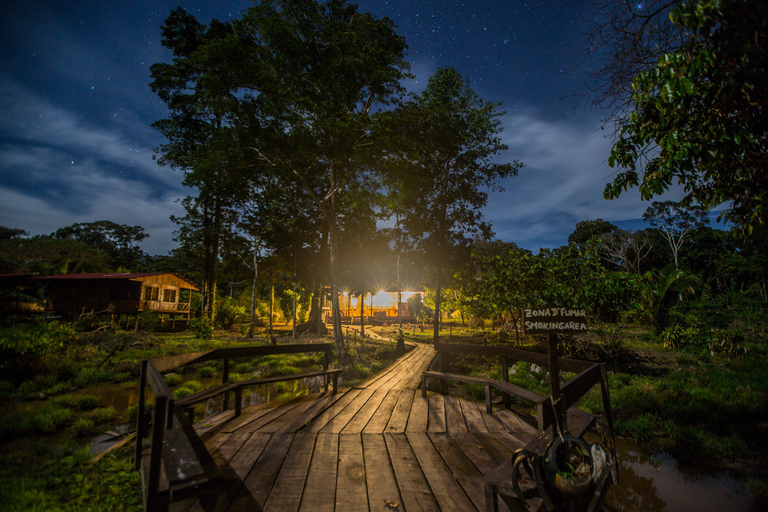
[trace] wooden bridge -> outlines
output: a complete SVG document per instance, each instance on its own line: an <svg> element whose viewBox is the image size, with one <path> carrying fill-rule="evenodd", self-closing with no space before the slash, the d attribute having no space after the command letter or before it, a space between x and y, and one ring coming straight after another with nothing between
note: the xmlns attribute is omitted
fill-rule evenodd
<svg viewBox="0 0 768 512"><path fill-rule="evenodd" d="M435 510L452 511L485 510L483 476L511 458L513 451L524 446L538 434L536 429L501 406L488 415L482 403L430 393L426 400L419 389L422 375L436 353L431 346L419 345L386 370L366 382L335 394L325 393L282 402L274 402L244 409L238 418L229 410L194 425L218 466L239 483L230 492L224 509L228 511L274 510L339 511ZM200 502L193 498L170 505L172 510L180 512L204 510Z"/></svg>
<svg viewBox="0 0 768 512"><path fill-rule="evenodd" d="M382 372L362 384L334 393L328 391L306 397L221 412L193 425L182 411L186 399L174 402L160 375L164 364L158 360L160 370L151 362L143 369L141 398L147 375L156 395L151 446L164 446L153 463L149 451L143 451L143 473L146 510L170 510L181 512L208 510L247 511L380 511L403 510L486 511L485 477L493 472L509 474L502 464L510 466L514 450L539 443L547 435L512 411L500 406L446 396L421 390L422 376L437 353L431 345L419 345ZM572 397L581 396L600 377L595 365L571 361L589 368L570 381L578 389ZM213 351L171 358L174 365L221 357ZM331 345L286 346L279 351L329 351ZM277 348L258 347L228 350L227 357L242 357L250 352ZM326 360L322 373L337 375ZM142 459L142 445L137 443L137 462ZM233 384L224 383L221 388L230 392ZM436 372L428 372L439 376L458 377ZM500 510L508 510L499 499Z"/></svg>

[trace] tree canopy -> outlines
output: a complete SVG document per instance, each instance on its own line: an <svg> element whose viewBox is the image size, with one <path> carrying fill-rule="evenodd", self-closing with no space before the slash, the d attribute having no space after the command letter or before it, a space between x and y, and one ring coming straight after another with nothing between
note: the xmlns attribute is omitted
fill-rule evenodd
<svg viewBox="0 0 768 512"><path fill-rule="evenodd" d="M389 154L391 204L400 216L401 226L426 253L430 263L436 267L435 338L439 328L441 277L450 249L457 245L468 245L471 240L466 236L478 233L489 236L491 228L484 222L481 209L487 204L488 190L501 189L499 181L517 173L522 164L515 162L500 163L493 158L509 148L500 140L501 125L499 105L484 101L454 68L439 69L431 76L423 93L402 108L395 123L401 137L400 154Z"/></svg>
<svg viewBox="0 0 768 512"><path fill-rule="evenodd" d="M682 184L686 193L683 202L688 205L699 204L709 209L730 201L725 217L743 226L748 233L755 224L764 224L767 218L768 178L764 171L768 162L768 86L765 79L768 73L768 4L759 0L700 0L683 4L672 13L672 22L688 34L683 47L662 55L653 69L639 73L633 81L633 111L612 149L609 164L623 169L605 189L605 198L616 198L629 187L637 186L644 200L666 192L673 183Z"/></svg>

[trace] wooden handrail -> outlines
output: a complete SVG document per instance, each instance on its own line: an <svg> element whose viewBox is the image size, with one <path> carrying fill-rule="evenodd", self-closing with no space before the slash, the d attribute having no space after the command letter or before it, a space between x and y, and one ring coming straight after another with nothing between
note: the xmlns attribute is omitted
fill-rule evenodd
<svg viewBox="0 0 768 512"><path fill-rule="evenodd" d="M560 370L578 374L564 384L560 392L561 399L556 405L564 412L571 407L593 387L600 382L609 430L612 430L610 404L604 365L586 361L564 358L558 358ZM435 348L438 354L439 370L442 371L442 353L466 354L490 357L502 357L503 380L508 383L508 365L510 360L528 362L549 368L549 358L545 355L510 347L460 344L436 343ZM538 430L544 430L554 423L555 417L555 409L552 402L552 397L550 396L537 404ZM507 393L502 393L505 406L509 403Z"/></svg>
<svg viewBox="0 0 768 512"><path fill-rule="evenodd" d="M323 367L324 372L328 371L333 344L300 344L273 346L243 347L227 348L142 361L139 390L135 460L135 468L140 469L143 447L143 440L148 433L148 424L149 416L145 412L146 387L148 383L155 397L155 405L152 417L151 445L149 457L149 465L145 491L145 503L152 499L159 491L161 465L163 461L163 442L165 431L174 428L174 422L178 422L178 432L173 432L174 436L183 436L201 464L206 468L205 473L220 479L221 474L188 418L184 414L181 407L177 407L171 391L161 374L183 366L214 360L224 360L223 385L228 382L229 363L231 359L281 354L324 352ZM228 390L225 394L225 405L229 394Z"/></svg>

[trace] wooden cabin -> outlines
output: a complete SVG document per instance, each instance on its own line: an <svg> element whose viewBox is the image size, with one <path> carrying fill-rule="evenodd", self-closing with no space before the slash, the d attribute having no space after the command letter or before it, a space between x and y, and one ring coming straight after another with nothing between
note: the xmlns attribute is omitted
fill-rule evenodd
<svg viewBox="0 0 768 512"><path fill-rule="evenodd" d="M87 273L37 277L32 279L45 282L47 290L46 310L67 316L88 312L110 312L117 315L136 315L145 311L155 311L162 314L169 314L174 318L178 315L189 318L191 293L186 293L182 299L182 290L196 291L198 289L193 283L174 273Z"/></svg>

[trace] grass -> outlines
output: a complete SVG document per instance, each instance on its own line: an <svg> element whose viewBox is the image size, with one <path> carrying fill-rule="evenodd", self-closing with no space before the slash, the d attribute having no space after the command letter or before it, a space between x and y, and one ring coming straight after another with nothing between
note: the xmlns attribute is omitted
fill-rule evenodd
<svg viewBox="0 0 768 512"><path fill-rule="evenodd" d="M40 373L17 385L7 381L0 381L0 398L18 404L12 409L0 411L0 511L142 511L140 477L131 464L132 448L130 444L91 465L87 445L91 437L111 423L135 422L137 409L135 405L122 412L102 405L97 397L76 390L99 383L125 382L136 384L141 360L203 350L233 346L234 341L219 339L202 342L187 334L142 336L131 348L115 354L105 362L106 355L99 347L73 345L60 361L48 362ZM311 353L232 360L230 380L252 379L255 371L262 377L308 372L322 368L324 361L323 353ZM368 339L361 341L347 341L352 363L345 367L342 378L347 386L368 378L391 363L393 342ZM222 361L213 361L204 364L180 368L165 378L177 398L203 389L202 379L221 375ZM274 384L271 399L289 398L307 392L298 380ZM23 400L36 397L41 393L54 398L43 403ZM201 416L207 404L198 404L195 409Z"/></svg>
<svg viewBox="0 0 768 512"><path fill-rule="evenodd" d="M96 464L89 463L91 456L87 449L81 447L75 440L48 446L37 443L26 443L0 451L0 510L40 512L59 511L65 512L94 511L142 511L140 475L133 468L131 461L131 447L127 446L105 457Z"/></svg>
<svg viewBox="0 0 768 512"><path fill-rule="evenodd" d="M665 348L660 340L644 329L634 326L618 329L613 326L595 332L592 340L581 340L564 350L575 350L590 359L607 362L609 370L609 385L615 434L641 441L655 440L681 460L710 467L737 461L747 464L766 460L764 440L768 417L768 361L764 356L765 350L753 350L745 356L734 356L687 349L675 350ZM453 355L444 364L444 370L449 372L497 379L501 378L501 362L478 357ZM518 362L511 368L510 382L545 396L548 392L548 380L530 371L530 364ZM450 393L484 401L484 386L449 382ZM604 409L599 388L594 388L579 402L578 407L593 413L599 413ZM527 349L540 350L534 340L524 340ZM517 400L514 405L526 407L531 404Z"/></svg>

